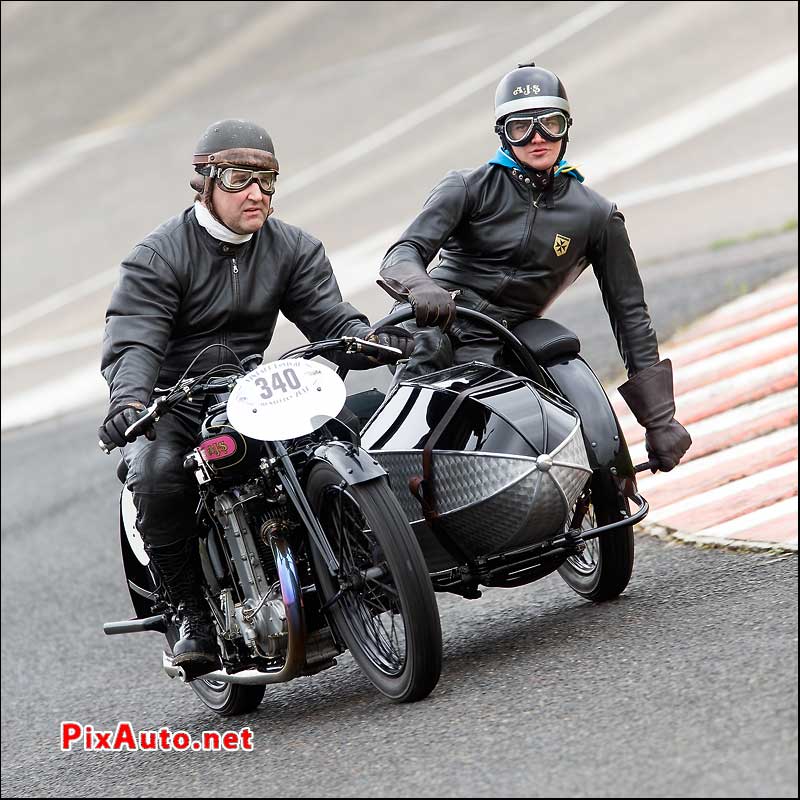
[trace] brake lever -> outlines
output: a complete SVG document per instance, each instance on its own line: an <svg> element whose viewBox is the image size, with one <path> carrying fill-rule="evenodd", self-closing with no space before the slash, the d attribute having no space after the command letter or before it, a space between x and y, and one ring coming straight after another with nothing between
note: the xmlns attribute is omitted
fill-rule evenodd
<svg viewBox="0 0 800 800"><path fill-rule="evenodd" d="M376 349L381 352L388 353L393 355L402 356L403 352L398 348L362 339L358 337L342 337L347 339L351 339L345 352L349 354L365 352L365 349Z"/></svg>

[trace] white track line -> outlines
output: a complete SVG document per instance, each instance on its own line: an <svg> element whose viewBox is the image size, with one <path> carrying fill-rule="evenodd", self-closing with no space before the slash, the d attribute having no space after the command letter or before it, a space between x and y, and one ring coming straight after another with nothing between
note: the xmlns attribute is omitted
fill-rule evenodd
<svg viewBox="0 0 800 800"><path fill-rule="evenodd" d="M797 475L798 461L794 460L721 486L697 496L693 496L654 510L652 515L654 519L667 521L671 517L730 499L735 500L737 495L754 488L791 475Z"/></svg>
<svg viewBox="0 0 800 800"><path fill-rule="evenodd" d="M774 155L680 180L632 191L615 197L618 207L623 209L671 196L717 185L797 163L799 151L795 148Z"/></svg>
<svg viewBox="0 0 800 800"><path fill-rule="evenodd" d="M786 499L767 507L730 521L703 530L693 535L699 540L706 538L723 539L735 538L736 534L745 533L755 528L764 527L774 520L790 515L793 511L796 515L798 508L798 501L795 497Z"/></svg>
<svg viewBox="0 0 800 800"><path fill-rule="evenodd" d="M639 487L654 486L660 491L673 484L691 482L691 477L711 472L724 465L741 460L745 461L751 453L777 448L797 440L798 432L798 426L794 425L704 457L680 466L679 470L666 473L647 474L639 480Z"/></svg>
<svg viewBox="0 0 800 800"><path fill-rule="evenodd" d="M585 172L596 183L619 171L619 165L624 164L626 169L631 169L664 150L696 137L701 133L796 86L798 81L798 53L793 53L726 85L718 91L703 95L701 99L629 133L617 136L607 145L582 162Z"/></svg>
<svg viewBox="0 0 800 800"><path fill-rule="evenodd" d="M798 388L794 388L774 394L760 400L746 404L690 425L690 433L694 440L700 441L706 437L722 431L745 427L755 420L774 415L779 415L789 409L798 407ZM648 459L644 439L630 446L631 457L634 463L642 463Z"/></svg>
<svg viewBox="0 0 800 800"><path fill-rule="evenodd" d="M458 106L476 92L494 84L509 68L509 64L528 60L533 52L539 58L544 53L556 47L622 6L624 2L600 2L592 5L524 46L504 55L501 59L461 82L405 115L329 157L317 162L311 167L297 173L282 183L281 196L286 197L311 185L348 165L359 161L366 155L405 135L423 123L443 112Z"/></svg>

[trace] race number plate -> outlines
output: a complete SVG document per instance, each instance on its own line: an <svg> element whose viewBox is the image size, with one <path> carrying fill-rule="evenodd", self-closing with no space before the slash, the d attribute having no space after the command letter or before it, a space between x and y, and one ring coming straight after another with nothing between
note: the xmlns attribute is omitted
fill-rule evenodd
<svg viewBox="0 0 800 800"><path fill-rule="evenodd" d="M300 359L270 362L263 364L238 381L227 403L228 420L233 427L243 435L256 439L273 441L290 439L309 434L337 415L342 408L346 398L345 385L333 369L318 363Z"/></svg>

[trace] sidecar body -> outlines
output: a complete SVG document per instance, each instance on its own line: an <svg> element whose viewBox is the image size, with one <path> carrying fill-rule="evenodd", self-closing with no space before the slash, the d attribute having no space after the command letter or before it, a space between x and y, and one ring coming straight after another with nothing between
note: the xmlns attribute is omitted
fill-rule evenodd
<svg viewBox="0 0 800 800"><path fill-rule="evenodd" d="M418 538L431 571L447 569L458 564L534 545L563 534L571 519L575 505L592 474L577 412L562 398L530 380L499 368L472 362L406 381L392 388L381 406L362 431L362 443L388 472L395 493Z"/></svg>

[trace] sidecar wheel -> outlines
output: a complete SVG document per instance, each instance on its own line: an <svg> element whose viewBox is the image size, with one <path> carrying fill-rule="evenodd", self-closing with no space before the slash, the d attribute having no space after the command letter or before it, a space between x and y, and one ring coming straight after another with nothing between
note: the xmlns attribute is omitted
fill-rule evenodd
<svg viewBox="0 0 800 800"><path fill-rule="evenodd" d="M634 559L634 538L632 526L627 526L586 542L586 550L578 556L570 556L559 568L560 575L573 590L584 598L596 602L602 602L616 598L625 590L631 577ZM582 524L583 530L619 521L622 517L618 504L624 503L625 512L629 513L627 501L620 497L596 487L592 489L591 504Z"/></svg>
<svg viewBox="0 0 800 800"><path fill-rule="evenodd" d="M210 709L221 716L233 716L247 713L256 709L260 705L265 693L266 685L246 685L232 684L204 678L198 678L188 684L201 701ZM166 638L170 646L170 653L177 639L176 630L168 630Z"/></svg>
<svg viewBox="0 0 800 800"><path fill-rule="evenodd" d="M416 538L385 478L375 479L365 484L347 485L337 471L324 462L313 467L305 491L340 565L339 576L331 576L320 553L312 542L311 549L321 595L336 628L357 663L377 689L393 702L409 702L424 699L437 684L441 670L442 648L440 620L431 580Z"/></svg>

